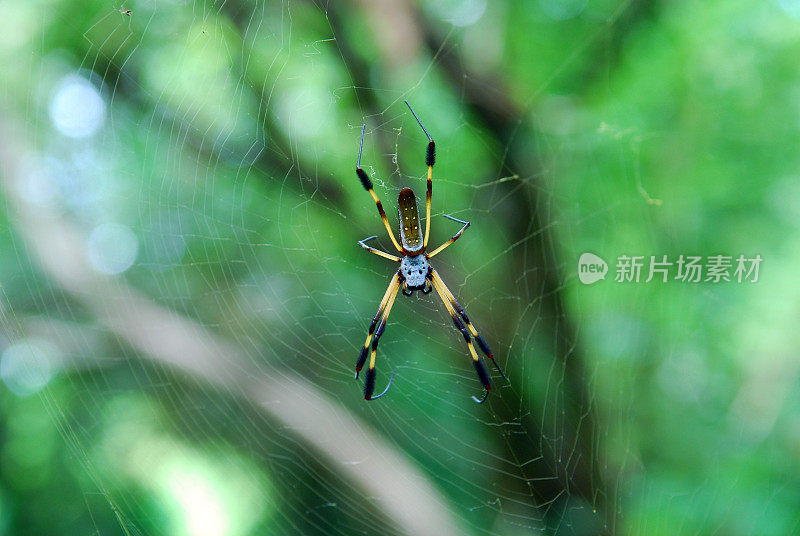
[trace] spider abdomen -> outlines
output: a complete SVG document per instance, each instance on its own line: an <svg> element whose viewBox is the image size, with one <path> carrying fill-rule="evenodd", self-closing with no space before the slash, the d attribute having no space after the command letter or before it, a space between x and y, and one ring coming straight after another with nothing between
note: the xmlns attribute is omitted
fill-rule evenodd
<svg viewBox="0 0 800 536"><path fill-rule="evenodd" d="M415 195L410 188L403 188L398 195L398 212L400 227L399 226L401 241L406 254L417 254L422 252L424 244L420 230L419 214Z"/></svg>
<svg viewBox="0 0 800 536"><path fill-rule="evenodd" d="M405 280L407 287L412 290L421 289L425 286L427 276L430 270L430 266L425 255L418 255L414 256L404 256L401 261L400 266L400 271Z"/></svg>

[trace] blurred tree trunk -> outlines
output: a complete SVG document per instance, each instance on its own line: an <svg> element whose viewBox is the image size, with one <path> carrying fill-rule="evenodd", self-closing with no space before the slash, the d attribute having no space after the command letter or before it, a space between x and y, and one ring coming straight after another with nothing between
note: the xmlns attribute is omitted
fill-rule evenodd
<svg viewBox="0 0 800 536"><path fill-rule="evenodd" d="M524 479L536 481L533 490L544 503L578 495L605 517L604 526L612 525L603 500L607 497L599 468L598 425L587 383L590 377L585 370L586 355L577 338L574 324L565 305L561 289L566 278L560 271L565 264L558 258L558 247L552 234L553 224L550 218L550 201L540 197L547 188L530 187L520 188L518 181L508 181L498 185L510 194L508 198L516 218L507 219L509 242L520 244L508 258L512 273L524 274L509 291L521 298L523 304L538 303L539 307L530 312L542 325L536 332L552 335L553 359L560 361L563 377L562 392L557 394L563 414L545 414L543 419L557 419L559 437L549 440L531 435L549 423L537 422L537 415L543 415L541 408L524 407L529 398L496 406L496 411L514 411L498 416L501 421L514 422L524 415L519 431L507 435L509 453L517 460L532 460L542 456L541 462L523 467ZM544 174L531 153L522 155L517 139L536 140L537 134L522 118L529 114L508 97L509 92L503 90L503 76L497 72L488 80L467 71L455 50L446 46L431 25L423 23L426 43L432 54L437 54L437 64L463 97L462 101L481 120L494 136L498 145L506 148L505 169L531 183ZM525 359L543 359L547 356L519 356ZM526 487L528 482L518 481L516 488ZM516 389L516 393L525 393L525 389ZM515 367L512 358L508 367ZM547 479L554 474L558 479Z"/></svg>

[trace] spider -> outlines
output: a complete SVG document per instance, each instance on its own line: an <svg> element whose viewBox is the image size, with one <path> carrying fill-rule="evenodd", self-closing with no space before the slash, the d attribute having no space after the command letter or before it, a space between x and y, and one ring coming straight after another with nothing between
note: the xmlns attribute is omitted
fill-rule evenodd
<svg viewBox="0 0 800 536"><path fill-rule="evenodd" d="M361 168L361 161L366 124L362 125L361 140L356 169L357 176L376 204L377 209L393 245L401 255L397 256L372 247L365 243L377 237L371 236L358 242L360 246L372 253L398 263L399 267L392 278L369 328L365 343L357 362L355 376L357 380L369 353L370 357L364 387L364 399L369 400L378 399L387 393L394 376L393 372L386 389L377 396L373 396L376 376L375 367L377 346L386 326L387 320L400 288L405 296L411 296L416 289L426 294L435 290L443 302L455 325L464 338L479 379L485 391L481 399L471 396L476 403L484 403L492 387L488 370L476 351L472 341L473 337L482 351L492 362L503 378L507 378L495 360L489 346L473 325L462 307L429 261L433 257L455 242L469 226L469 222L447 215L445 217L462 225L461 229L446 242L429 253L425 253L429 242L432 192L432 171L435 160L435 143L408 101L404 101L429 140L426 155L427 177L426 218L424 237L421 233L416 197L411 188L403 188L398 195L398 211L400 243L396 239L381 203L368 176Z"/></svg>

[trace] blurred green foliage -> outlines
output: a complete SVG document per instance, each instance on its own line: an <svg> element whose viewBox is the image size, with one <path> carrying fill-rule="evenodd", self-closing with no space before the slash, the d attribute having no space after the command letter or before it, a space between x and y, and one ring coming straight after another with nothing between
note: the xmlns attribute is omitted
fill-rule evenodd
<svg viewBox="0 0 800 536"><path fill-rule="evenodd" d="M82 297L64 290L41 267L8 185L13 174L22 197L72 221L89 245L93 231L106 222L127 226L137 238L136 261L113 279L240 347L263 375L281 377L287 370L309 380L353 418L342 426L366 427L385 438L432 482L459 528L470 534L791 534L800 528L800 403L797 322L800 287L792 276L799 258L798 113L800 9L793 0L724 2L583 1L395 3L389 19L372 3L150 2L99 2L9 0L0 3L0 56L3 68L0 131L27 147L22 173L3 161L5 211L0 212L0 374L0 534L188 534L195 535L403 533L373 499L289 430L271 421L246 392L225 392L142 356L94 315ZM435 263L494 349L512 380L498 383L485 407L468 401L479 389L461 341L434 295L399 300L379 350L379 388L397 368L391 396L367 405L351 373L369 321L393 270L389 264L358 249L355 241L377 233L382 248L390 248L372 203L353 173L362 122L367 124L363 161L390 216L402 186L423 192L425 139L401 101L408 98L437 142L432 243L444 242L456 230L442 213L472 221L471 229ZM614 264L619 255L762 255L758 283L616 283L612 275L590 287L576 281L577 258L587 250ZM57 128L52 104L67 80L76 75L94 85L104 101L104 123L92 137L69 137ZM52 369L45 387L13 382L9 349L22 347L44 354Z"/></svg>

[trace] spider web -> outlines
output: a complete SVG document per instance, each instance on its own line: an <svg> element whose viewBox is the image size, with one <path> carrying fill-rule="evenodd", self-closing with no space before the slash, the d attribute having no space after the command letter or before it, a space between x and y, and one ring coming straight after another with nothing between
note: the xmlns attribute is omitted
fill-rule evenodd
<svg viewBox="0 0 800 536"><path fill-rule="evenodd" d="M666 382L674 397L696 397L701 385L674 387L664 376L685 370L692 348L673 341L693 329L694 297L663 292L653 312L650 286L579 285L574 262L586 250L610 261L627 247L654 254L688 245L678 239L658 240L655 205L639 163L654 134L625 115L624 100L637 92L613 81L618 72L634 69L621 61L622 33L648 17L630 2L539 2L526 8L469 0L434 5L207 2L166 2L13 4L6 8L21 30L6 40L6 51L29 50L30 67L10 74L5 101L21 113L3 126L7 227L13 231L3 250L4 380L9 436L33 453L10 466L0 506L30 501L10 523L29 532L124 534L577 534L713 532L733 514L725 489L745 471L714 466L699 480L677 455L690 443L684 438L658 448L657 439L666 437L681 413L655 401L640 382ZM352 369L394 265L359 249L355 241L375 234L382 250L392 251L375 209L353 173L361 125L367 123L363 163L393 223L398 191L407 186L424 196L426 139L402 101L408 98L436 142L431 245L443 243L459 228L443 214L472 222L464 236L432 261L492 348L510 383L492 371L494 387L485 405L470 402L481 390L464 343L436 294L398 296L378 352L378 392L396 374L386 398L366 404ZM764 489L769 507L737 530L746 532L772 513L787 512L786 478ZM32 496L42 488L72 515L65 521ZM597 105L579 87L590 84L606 99ZM44 476L23 486L23 472L40 470ZM665 334L651 333L650 322L663 322Z"/></svg>

